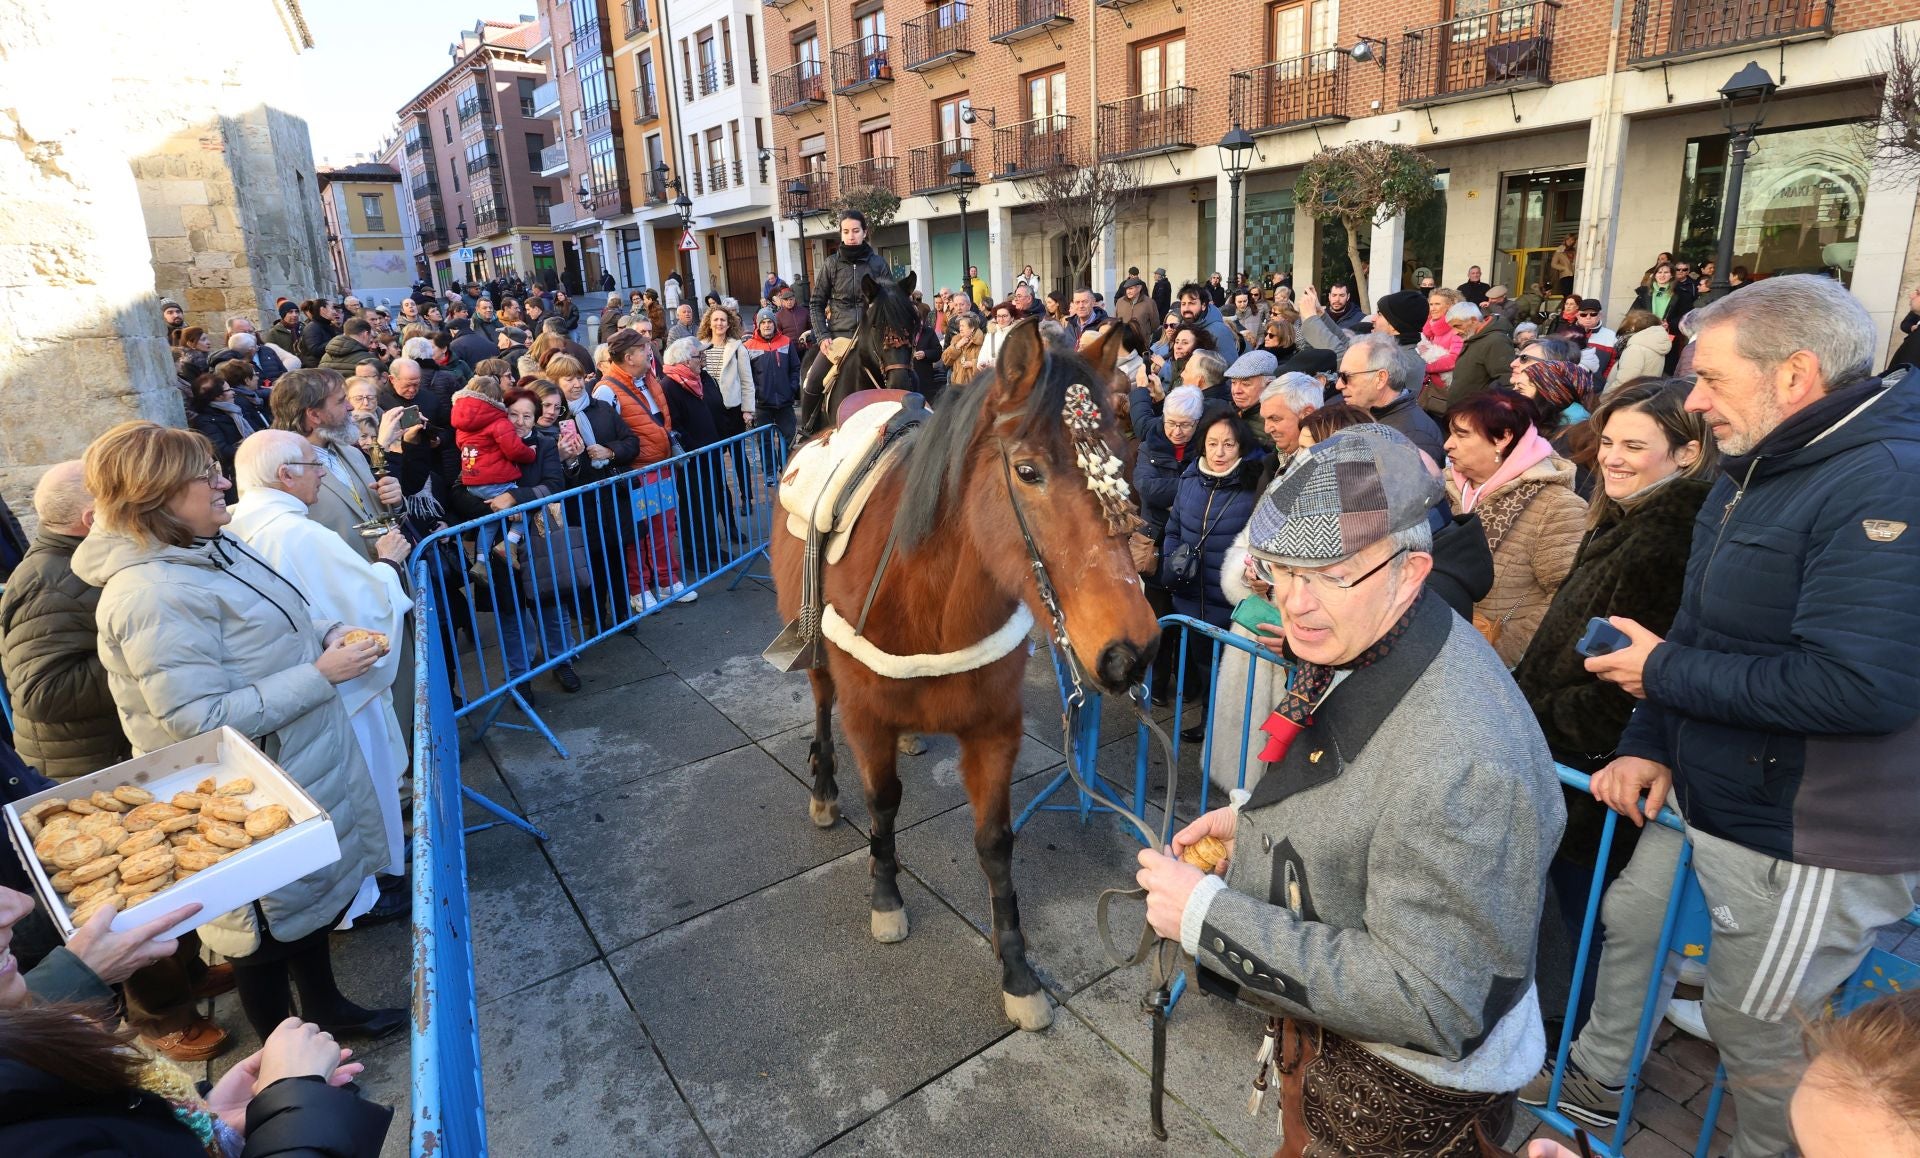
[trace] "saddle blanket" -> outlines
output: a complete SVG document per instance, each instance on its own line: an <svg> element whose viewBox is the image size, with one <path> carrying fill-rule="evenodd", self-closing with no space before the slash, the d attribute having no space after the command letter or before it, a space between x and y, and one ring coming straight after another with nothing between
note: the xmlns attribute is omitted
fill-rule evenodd
<svg viewBox="0 0 1920 1158"><path fill-rule="evenodd" d="M873 468L860 477L860 468L885 436L887 424L902 409L900 402L877 402L861 408L840 424L796 451L780 481L777 497L787 513L787 531L804 542L812 526L826 536L825 560L831 565L843 557L851 530L878 483L899 456L904 440L895 442ZM836 524L833 512L850 485L852 489Z"/></svg>

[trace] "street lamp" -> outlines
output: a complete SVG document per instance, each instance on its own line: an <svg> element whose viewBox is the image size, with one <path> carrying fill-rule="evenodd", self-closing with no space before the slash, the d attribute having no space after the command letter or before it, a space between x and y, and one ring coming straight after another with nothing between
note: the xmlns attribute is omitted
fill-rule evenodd
<svg viewBox="0 0 1920 1158"><path fill-rule="evenodd" d="M1733 257L1733 247L1746 161L1758 130L1764 122L1767 103L1778 87L1768 72L1755 61L1751 61L1719 89L1724 122L1729 132L1728 165L1714 276L1708 293L1716 300L1727 292Z"/></svg>
<svg viewBox="0 0 1920 1158"><path fill-rule="evenodd" d="M1240 189L1243 176L1250 165L1255 145L1253 137L1236 122L1217 144L1221 169L1228 174L1230 189L1230 210L1227 226L1229 241L1229 258L1227 274L1227 285L1237 286L1240 233Z"/></svg>
<svg viewBox="0 0 1920 1158"><path fill-rule="evenodd" d="M798 235L802 256L800 276L796 278L796 296L802 301L807 300L807 272L808 244L805 221L811 212L812 189L805 179L797 177L787 183L783 191L786 202L786 215L794 221Z"/></svg>
<svg viewBox="0 0 1920 1158"><path fill-rule="evenodd" d="M969 196L980 186L975 171L966 157L962 156L949 167L948 176L955 189L958 201L963 263L963 275L961 282L963 293L970 306L975 306L972 287L970 248L967 223L967 209Z"/></svg>

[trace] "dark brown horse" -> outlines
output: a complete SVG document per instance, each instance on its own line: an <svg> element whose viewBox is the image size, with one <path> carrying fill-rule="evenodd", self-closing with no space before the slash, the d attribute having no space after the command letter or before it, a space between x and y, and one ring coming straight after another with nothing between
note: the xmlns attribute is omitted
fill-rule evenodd
<svg viewBox="0 0 1920 1158"><path fill-rule="evenodd" d="M993 940L1002 965L1005 1012L1020 1027L1036 1031L1051 1023L1051 1004L1026 959L1011 874L1010 778L1023 734L1022 678L1028 659L1026 623L1054 626L1037 586L1028 538L1052 580L1072 650L1099 689L1116 693L1137 682L1151 660L1160 632L1130 559L1120 513L1101 497L1080 464L1121 448L1105 390L1119 343L1096 342L1081 356L1045 349L1035 322L1011 330L996 366L965 387L949 389L936 416L908 442L907 459L879 484L840 562L826 569L825 603L855 620L892 533L898 537L863 632L850 651L828 641L824 666L810 672L816 709L810 813L817 826L830 827L839 817L831 718L836 700L860 772L871 818L872 934L883 943L905 939L909 926L896 880L895 818L901 799L895 744L903 733L948 733L959 739L961 773L974 815L976 853L991 886ZM781 613L791 620L799 610L804 546L779 519L770 548ZM892 660L937 661L959 654L982 664L953 674L882 676ZM982 643L1016 635L1014 646L989 662L982 660ZM1078 416L1080 442L1062 412Z"/></svg>

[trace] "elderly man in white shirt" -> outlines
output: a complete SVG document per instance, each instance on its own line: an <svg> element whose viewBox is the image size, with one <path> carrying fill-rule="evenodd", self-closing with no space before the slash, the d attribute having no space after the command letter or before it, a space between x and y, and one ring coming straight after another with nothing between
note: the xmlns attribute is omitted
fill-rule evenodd
<svg viewBox="0 0 1920 1158"><path fill-rule="evenodd" d="M406 614L412 607L403 572L410 544L399 530L390 531L375 543L377 562L367 562L332 530L307 516L327 468L309 441L290 431L266 430L247 437L236 454L236 480L245 498L232 507L230 528L307 599L314 616L356 625L387 635L390 649L368 672L337 686L375 785L385 829L389 875L404 875L405 831L398 787L407 765L407 741L394 713L392 688L400 667L399 644Z"/></svg>

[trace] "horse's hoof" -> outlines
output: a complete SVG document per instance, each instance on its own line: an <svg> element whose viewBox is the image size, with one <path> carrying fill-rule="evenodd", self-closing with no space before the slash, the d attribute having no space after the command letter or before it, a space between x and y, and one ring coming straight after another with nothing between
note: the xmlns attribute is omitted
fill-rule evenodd
<svg viewBox="0 0 1920 1158"><path fill-rule="evenodd" d="M872 910L871 915L871 930L873 938L880 943L887 944L897 943L906 939L910 931L909 920L905 908L889 911Z"/></svg>
<svg viewBox="0 0 1920 1158"><path fill-rule="evenodd" d="M830 800L825 801L809 798L809 813L813 823L818 827L824 829L833 827L840 818L840 811L837 801Z"/></svg>
<svg viewBox="0 0 1920 1158"><path fill-rule="evenodd" d="M899 755L917 755L925 753L927 749L926 745L920 736L914 733L903 733L896 739L896 750Z"/></svg>
<svg viewBox="0 0 1920 1158"><path fill-rule="evenodd" d="M1039 989L1030 996L1018 997L1003 992L1005 1015L1021 1029L1028 1031L1040 1031L1049 1027L1053 1019L1052 1004L1045 989Z"/></svg>

